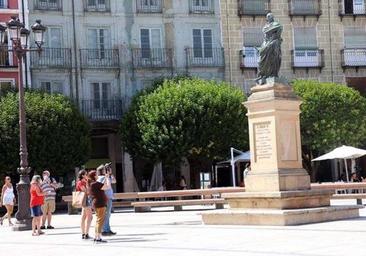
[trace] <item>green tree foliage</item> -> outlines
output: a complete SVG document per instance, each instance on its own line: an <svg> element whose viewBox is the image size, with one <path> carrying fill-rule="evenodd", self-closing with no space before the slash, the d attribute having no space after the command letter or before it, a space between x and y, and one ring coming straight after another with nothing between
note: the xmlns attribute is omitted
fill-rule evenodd
<svg viewBox="0 0 366 256"><path fill-rule="evenodd" d="M29 91L25 93L27 129L28 159L30 167L34 170L40 171L48 167L55 174L61 175L86 162L88 158L90 150L90 127L85 118L81 115L76 106L65 97L61 95L52 95L41 92ZM18 95L14 93L9 93L0 99L0 171L15 171L19 164L19 130L18 99Z"/></svg>
<svg viewBox="0 0 366 256"><path fill-rule="evenodd" d="M226 157L231 146L239 148L247 148L248 142L246 111L242 104L245 99L244 94L238 89L222 83L189 78L180 78L169 80L165 80L163 84L149 91L142 92L133 99L131 107L122 120L121 129L121 137L127 151L134 157L138 156L154 161L162 160L169 162L179 161L183 157L200 157L212 160Z"/></svg>
<svg viewBox="0 0 366 256"><path fill-rule="evenodd" d="M309 165L312 157L324 153L342 145L359 146L366 140L366 99L355 90L346 86L332 83L321 83L316 81L304 80L297 80L292 84L296 94L302 98L303 102L301 106L301 129L304 158L307 162L307 168L311 169Z"/></svg>

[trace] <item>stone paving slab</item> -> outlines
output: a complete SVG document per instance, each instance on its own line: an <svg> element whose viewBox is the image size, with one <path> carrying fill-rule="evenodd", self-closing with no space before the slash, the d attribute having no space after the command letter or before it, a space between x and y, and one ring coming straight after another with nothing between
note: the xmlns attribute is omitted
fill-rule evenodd
<svg viewBox="0 0 366 256"><path fill-rule="evenodd" d="M186 255L234 256L239 255L244 256L345 256L365 256L366 228L366 209L361 209L361 218L349 220L289 227L249 226L206 226L202 225L200 213L213 208L211 207L202 207L208 209L189 207L190 210L180 212L166 211L156 211L149 213L135 213L131 211L124 211L113 214L111 221L113 230L117 232L117 236L107 237L108 244L95 244L91 241L81 240L79 229L80 216L55 215L53 225L57 228L53 230L46 230L46 234L39 237L32 237L30 231L20 232L13 232L4 224L0 229L0 255L54 256L91 255L124 255L128 256L141 255L151 256L160 255L188 256ZM346 200L342 202L337 200L337 204L347 203L352 205L353 201Z"/></svg>

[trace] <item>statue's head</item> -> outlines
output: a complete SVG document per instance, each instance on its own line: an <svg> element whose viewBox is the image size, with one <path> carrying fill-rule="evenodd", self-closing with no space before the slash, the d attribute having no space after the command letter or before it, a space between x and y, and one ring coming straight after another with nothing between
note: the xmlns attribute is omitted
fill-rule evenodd
<svg viewBox="0 0 366 256"><path fill-rule="evenodd" d="M272 13L268 13L266 16L267 23L268 22L270 23L274 21L274 17Z"/></svg>

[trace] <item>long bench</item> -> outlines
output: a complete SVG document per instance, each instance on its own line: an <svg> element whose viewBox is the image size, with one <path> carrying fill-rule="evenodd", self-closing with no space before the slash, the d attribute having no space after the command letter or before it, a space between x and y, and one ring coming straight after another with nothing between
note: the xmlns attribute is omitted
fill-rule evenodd
<svg viewBox="0 0 366 256"><path fill-rule="evenodd" d="M245 189L241 187L225 187L221 188L200 189L180 190L163 191L143 192L121 193L115 193L114 196L113 207L126 206L133 206L136 212L141 212L150 211L152 207L160 207L173 206L175 210L182 210L183 206L190 205L214 205L218 209L222 209L224 206L225 200L221 198L221 194L226 193L245 192ZM68 203L69 213L71 213L72 205L71 207L72 199L72 195L67 196L63 196L62 200ZM182 199L188 197L199 197L199 199ZM124 201L115 201L117 200L126 200ZM152 198L156 201L151 201Z"/></svg>

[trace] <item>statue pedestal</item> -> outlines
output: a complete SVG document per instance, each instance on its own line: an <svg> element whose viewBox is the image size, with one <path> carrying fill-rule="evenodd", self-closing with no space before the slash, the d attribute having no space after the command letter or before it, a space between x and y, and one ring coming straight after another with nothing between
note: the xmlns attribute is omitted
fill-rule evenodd
<svg viewBox="0 0 366 256"><path fill-rule="evenodd" d="M231 209L202 214L204 224L275 225L291 225L358 217L360 206L344 206L340 207L330 206L330 197L334 191L315 191L311 190L309 174L302 167L300 124L299 118L301 101L293 92L291 86L275 82L252 88L252 94L244 104L248 110L248 117L251 157L251 170L245 180L246 192L242 193L224 194L223 196L229 203Z"/></svg>

